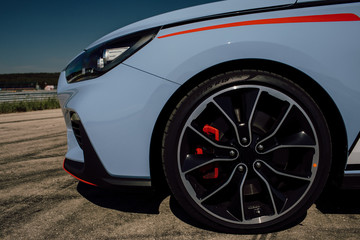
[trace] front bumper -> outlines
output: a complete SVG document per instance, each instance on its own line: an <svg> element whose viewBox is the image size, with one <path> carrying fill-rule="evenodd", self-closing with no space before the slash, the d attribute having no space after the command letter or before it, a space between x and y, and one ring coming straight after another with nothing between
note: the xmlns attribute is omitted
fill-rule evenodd
<svg viewBox="0 0 360 240"><path fill-rule="evenodd" d="M64 165L65 170L81 180L98 185L124 185L149 186L151 177L149 159L151 138L156 121L162 109L171 95L175 92L179 85L121 63L120 65L98 78L77 83L67 84L64 72L60 75L58 87L58 94L67 127L68 149ZM82 148L76 139L69 115L73 112L77 113L81 121Z"/></svg>
<svg viewBox="0 0 360 240"><path fill-rule="evenodd" d="M116 186L128 186L147 187L151 187L151 182L149 179L133 178L122 178L111 176L105 169L89 140L89 139L81 123L79 125L79 134L81 137L81 148L83 149L84 161L83 163L65 158L63 165L64 170L77 179L89 185L105 187L110 188Z"/></svg>

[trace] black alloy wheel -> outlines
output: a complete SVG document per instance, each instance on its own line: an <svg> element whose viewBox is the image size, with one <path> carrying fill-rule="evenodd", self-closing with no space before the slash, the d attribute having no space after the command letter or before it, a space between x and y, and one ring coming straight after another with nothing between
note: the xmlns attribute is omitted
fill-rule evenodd
<svg viewBox="0 0 360 240"><path fill-rule="evenodd" d="M301 88L290 80L272 73L254 70L243 70L224 73L207 80L194 88L182 99L174 110L167 124L163 139L163 166L171 190L177 200L190 216L218 231L233 232L266 232L280 229L304 214L319 195L326 182L331 164L331 144L329 132L325 118L312 98Z"/></svg>

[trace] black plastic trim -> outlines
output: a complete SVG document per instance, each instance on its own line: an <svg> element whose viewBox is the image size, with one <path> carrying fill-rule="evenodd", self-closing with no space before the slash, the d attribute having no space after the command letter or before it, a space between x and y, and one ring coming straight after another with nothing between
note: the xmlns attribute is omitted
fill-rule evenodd
<svg viewBox="0 0 360 240"><path fill-rule="evenodd" d="M229 12L225 13L212 15L181 21L164 25L161 29L164 29L184 25L198 22L218 19L223 18L238 16L249 14L264 13L266 12L277 11L293 9L313 7L330 5L339 4L346 4L351 3L360 2L360 0L327 0L325 1L317 1L302 3L298 3L282 5L269 7L259 8Z"/></svg>
<svg viewBox="0 0 360 240"><path fill-rule="evenodd" d="M84 163L82 163L68 159L64 159L64 169L76 177L86 182L91 183L100 187L108 188L125 187L151 187L151 179L131 178L112 176L108 173L101 162L90 141L81 122L79 120L79 127L82 140L83 149L84 155Z"/></svg>
<svg viewBox="0 0 360 240"><path fill-rule="evenodd" d="M177 22L164 25L162 29L170 28L183 25L199 22L218 19L223 18L238 16L249 14L260 13L273 11L280 10L288 9L295 4L287 4L285 5L274 6L270 7L258 8L247 10L243 10L224 13L211 15L182 21Z"/></svg>
<svg viewBox="0 0 360 240"><path fill-rule="evenodd" d="M356 174L348 173L350 174L345 174L342 183L341 188L344 189L360 189L360 174Z"/></svg>
<svg viewBox="0 0 360 240"><path fill-rule="evenodd" d="M342 4L346 4L351 3L360 2L360 0L328 0L324 1L316 1L300 3L296 3L293 8L297 8L312 7L323 6L327 5Z"/></svg>
<svg viewBox="0 0 360 240"><path fill-rule="evenodd" d="M346 167L345 171L352 171L356 170L360 171L360 164L348 164Z"/></svg>

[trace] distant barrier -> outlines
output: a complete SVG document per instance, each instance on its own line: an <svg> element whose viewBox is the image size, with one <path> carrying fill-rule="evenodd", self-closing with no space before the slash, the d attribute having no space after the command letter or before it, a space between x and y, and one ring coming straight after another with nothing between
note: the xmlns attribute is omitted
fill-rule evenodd
<svg viewBox="0 0 360 240"><path fill-rule="evenodd" d="M14 92L1 92L0 90L0 103L7 102L26 101L30 101L41 100L51 98L57 98L57 92L56 90L50 91L38 90L40 91L34 91Z"/></svg>

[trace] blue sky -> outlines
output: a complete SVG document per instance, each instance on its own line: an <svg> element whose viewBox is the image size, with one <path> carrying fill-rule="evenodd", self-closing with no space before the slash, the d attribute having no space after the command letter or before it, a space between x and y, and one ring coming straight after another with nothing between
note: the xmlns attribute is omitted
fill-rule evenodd
<svg viewBox="0 0 360 240"><path fill-rule="evenodd" d="M130 1L118 0L96 0L78 0L46 1L42 0L24 1L13 0L1 2L0 15L0 74L7 73L52 72L60 72L70 60L89 44L106 34L123 26L142 19L162 13L195 5L217 1L215 0L183 0L179 1L163 0L134 0Z"/></svg>

